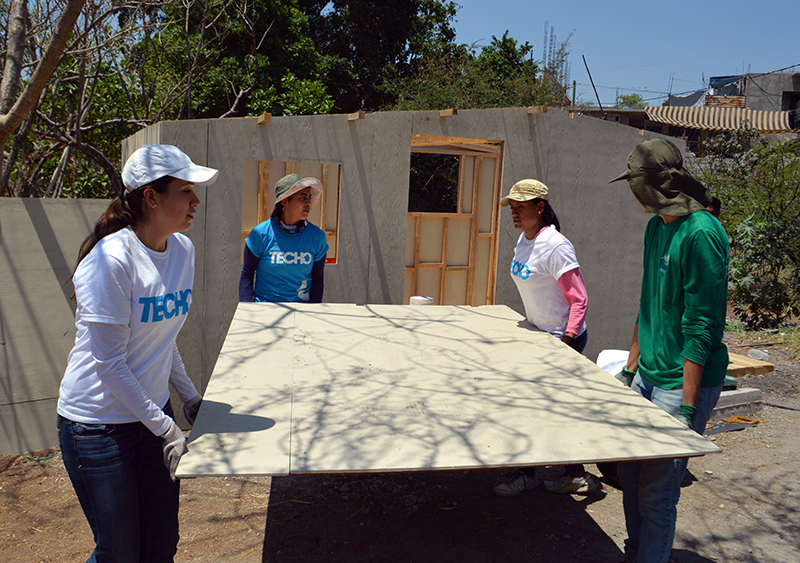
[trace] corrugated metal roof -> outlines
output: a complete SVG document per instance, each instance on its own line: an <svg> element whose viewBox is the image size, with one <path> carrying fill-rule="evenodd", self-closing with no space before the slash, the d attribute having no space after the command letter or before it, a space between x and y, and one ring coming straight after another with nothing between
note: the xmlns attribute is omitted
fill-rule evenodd
<svg viewBox="0 0 800 563"><path fill-rule="evenodd" d="M752 110L747 108L725 107L672 107L658 106L645 108L648 118L654 121L687 128L717 131L729 131L739 128L745 121L751 127L762 133L780 133L792 131L789 120L789 112L767 111Z"/></svg>

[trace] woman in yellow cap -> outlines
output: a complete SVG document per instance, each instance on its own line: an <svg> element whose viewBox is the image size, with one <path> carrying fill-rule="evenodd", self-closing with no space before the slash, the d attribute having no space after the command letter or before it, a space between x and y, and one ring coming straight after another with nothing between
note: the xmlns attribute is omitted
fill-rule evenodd
<svg viewBox="0 0 800 563"><path fill-rule="evenodd" d="M527 320L540 329L548 332L580 353L585 348L587 337L585 318L587 307L587 293L573 246L560 232L560 224L548 200L549 188L535 178L518 181L511 189L509 195L501 200L501 206L510 208L515 229L522 231L517 243L511 267L511 274L524 305ZM588 494L597 488L597 480L580 465L570 465L556 481L543 481L543 487L550 492ZM535 468L512 471L504 482L495 487L494 493L501 496L516 496L528 488L535 488L540 482Z"/></svg>

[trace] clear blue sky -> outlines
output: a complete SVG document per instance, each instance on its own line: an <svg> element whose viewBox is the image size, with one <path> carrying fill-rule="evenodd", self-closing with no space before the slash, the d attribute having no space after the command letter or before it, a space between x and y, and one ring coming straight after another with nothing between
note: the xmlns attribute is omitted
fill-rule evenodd
<svg viewBox="0 0 800 563"><path fill-rule="evenodd" d="M783 0L758 2L737 0L672 0L668 2L597 2L521 0L454 0L461 6L456 17L455 26L458 43L488 45L493 35L500 38L506 30L516 41L532 43L534 60L542 60L545 22L552 27L559 43L572 34L569 48L570 82L577 81L577 100L597 103L583 61L584 55L603 105L612 105L617 94L639 93L650 105L661 105L669 91L676 94L697 90L707 85L709 77L768 72L796 65L795 71L800 72L800 2Z"/></svg>

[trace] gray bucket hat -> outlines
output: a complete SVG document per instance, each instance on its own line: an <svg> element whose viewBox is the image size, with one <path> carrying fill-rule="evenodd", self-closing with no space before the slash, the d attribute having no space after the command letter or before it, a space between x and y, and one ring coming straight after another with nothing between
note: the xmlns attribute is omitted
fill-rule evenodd
<svg viewBox="0 0 800 563"><path fill-rule="evenodd" d="M674 144L665 139L654 139L643 142L632 150L628 158L627 171L610 181L609 184L626 178L634 195L645 208L655 214L674 216L683 216L704 209L711 204L711 196L708 190L684 168L682 155Z"/></svg>

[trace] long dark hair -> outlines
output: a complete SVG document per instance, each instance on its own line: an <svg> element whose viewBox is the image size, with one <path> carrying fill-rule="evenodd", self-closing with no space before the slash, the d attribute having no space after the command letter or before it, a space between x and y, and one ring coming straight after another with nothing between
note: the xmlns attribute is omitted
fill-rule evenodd
<svg viewBox="0 0 800 563"><path fill-rule="evenodd" d="M276 202L273 208L272 212L270 216L275 219L280 219L283 210L283 206L282 206L280 201Z"/></svg>
<svg viewBox="0 0 800 563"><path fill-rule="evenodd" d="M544 202L545 206L542 215L542 219L545 225L554 225L556 229L560 232L560 224L558 219L553 209L547 200L544 200L540 198L536 198L532 200L534 205L538 205L539 202Z"/></svg>
<svg viewBox="0 0 800 563"><path fill-rule="evenodd" d="M173 178L169 176L164 176L147 185L135 190L127 195L121 194L114 198L103 214L98 220L93 230L83 242L80 248L75 269L101 239L128 226L132 227L144 221L144 216L142 203L145 188L151 188L160 194L165 194Z"/></svg>

